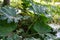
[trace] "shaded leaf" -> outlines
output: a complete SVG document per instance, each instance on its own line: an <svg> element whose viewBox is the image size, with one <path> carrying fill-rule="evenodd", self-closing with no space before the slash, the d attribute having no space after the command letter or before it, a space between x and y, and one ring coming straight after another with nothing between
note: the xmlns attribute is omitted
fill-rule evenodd
<svg viewBox="0 0 60 40"><path fill-rule="evenodd" d="M38 32L38 34L42 34L43 33L44 34L50 32L51 30L50 26L49 26L46 24L38 22L36 22L33 27L36 32Z"/></svg>
<svg viewBox="0 0 60 40"><path fill-rule="evenodd" d="M9 33L16 29L17 25L17 24L13 22L9 23L8 24L6 20L0 20L0 35L5 36Z"/></svg>

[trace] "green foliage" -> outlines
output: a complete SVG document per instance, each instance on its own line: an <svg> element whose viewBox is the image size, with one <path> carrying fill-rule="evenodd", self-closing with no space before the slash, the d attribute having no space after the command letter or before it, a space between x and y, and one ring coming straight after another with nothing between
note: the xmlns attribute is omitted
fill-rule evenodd
<svg viewBox="0 0 60 40"><path fill-rule="evenodd" d="M18 20L20 20L21 16L16 14L17 13L16 9L9 7L5 6L7 7L4 7L0 8L0 29L1 27L0 31L0 35L4 35L2 36L6 35L16 29Z"/></svg>
<svg viewBox="0 0 60 40"><path fill-rule="evenodd" d="M11 7L2 7L0 10L0 14L3 14L0 16L1 18L1 20L6 20L7 18L8 23L12 22L15 21L13 22L18 22L18 19L19 21L22 17L22 16L17 14L17 12L18 10Z"/></svg>
<svg viewBox="0 0 60 40"><path fill-rule="evenodd" d="M56 2L60 2L60 0L53 0Z"/></svg>
<svg viewBox="0 0 60 40"><path fill-rule="evenodd" d="M11 32L16 29L17 25L17 24L13 22L9 23L8 24L6 20L0 20L0 36L5 36L9 34Z"/></svg>
<svg viewBox="0 0 60 40"><path fill-rule="evenodd" d="M40 16L34 24L34 27L33 25L34 30L38 32L38 34L45 34L49 32L51 32L51 27L50 26L46 24L47 20L47 18L45 16L41 15Z"/></svg>
<svg viewBox="0 0 60 40"><path fill-rule="evenodd" d="M21 39L25 39L26 38L26 40L29 40L29 39L31 40L34 39L34 37L36 37L42 40L49 40L50 37L51 37L51 35L52 35L52 39L53 37L56 38L55 35L53 35L53 33L52 34L50 32L54 32L51 29L53 29L48 24L48 22L50 22L51 20L53 20L53 16L54 16L54 14L59 14L60 12L59 10L60 10L60 7L59 6L51 5L50 4L45 5L46 4L36 3L33 0L19 0L23 2L20 4L19 2L16 4L15 3L13 4L13 2L11 3L12 5L9 6L5 6L5 7L0 7L0 35L5 36L5 37L3 37L4 38L4 40L21 40L19 39L21 35ZM7 34L11 33L12 35L7 35ZM21 10L21 13L20 12L18 13L19 10ZM48 16L50 14L51 16ZM31 39L32 36L33 38ZM7 38L5 38L7 36ZM10 7L10 6L12 6ZM18 9L20 9L18 10ZM27 38L27 37L29 37ZM15 6L14 5L15 5ZM14 31L14 32L13 31ZM50 36L49 36L50 35Z"/></svg>

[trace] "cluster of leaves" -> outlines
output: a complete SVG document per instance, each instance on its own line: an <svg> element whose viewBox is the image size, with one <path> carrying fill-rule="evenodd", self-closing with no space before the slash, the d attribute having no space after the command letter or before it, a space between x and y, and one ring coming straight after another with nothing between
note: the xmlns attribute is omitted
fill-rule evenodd
<svg viewBox="0 0 60 40"><path fill-rule="evenodd" d="M35 3L34 1L31 0L22 0L22 3L18 6L16 8L10 7L9 6L2 7L0 8L0 34L1 36L7 36L8 35L8 37L6 38L3 37L4 40L20 40L21 39L22 40L22 39L26 39L27 40L30 39L31 40L31 37L33 40L34 38L32 38L32 37L39 38L39 40L41 39L41 40L49 40L52 39L55 40L54 38L56 37L53 34L50 34L51 31L51 27L47 23L49 21L49 18L51 18L52 16L45 16L53 13L53 14L59 12L59 9L57 7L54 6L51 6L51 5L42 5L42 4ZM21 9L22 12L20 14L17 14L18 12L17 11L20 11L16 9L16 8L18 8ZM9 35L10 33L12 33L12 35ZM20 5L22 5L20 6ZM54 9L56 9L54 10ZM58 9L58 10L57 9ZM13 31L14 31L14 32ZM12 33L13 32L13 33ZM52 36L51 35L52 35ZM20 38L20 39L19 38Z"/></svg>
<svg viewBox="0 0 60 40"><path fill-rule="evenodd" d="M17 26L18 19L19 21L22 17L21 16L16 14L17 13L16 9L9 7L3 7L1 8L0 9L0 29L1 27L0 31L0 35L7 35L5 34L9 33L14 30ZM14 12L13 13L13 11L14 11Z"/></svg>

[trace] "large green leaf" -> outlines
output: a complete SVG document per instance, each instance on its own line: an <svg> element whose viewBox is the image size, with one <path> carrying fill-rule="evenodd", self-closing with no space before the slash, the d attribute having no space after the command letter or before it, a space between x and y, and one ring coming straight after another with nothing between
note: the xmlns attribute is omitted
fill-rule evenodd
<svg viewBox="0 0 60 40"><path fill-rule="evenodd" d="M35 31L39 33L40 34L44 34L48 32L51 32L51 30L50 26L46 25L48 24L42 23L41 23L37 21L34 25L33 27Z"/></svg>
<svg viewBox="0 0 60 40"><path fill-rule="evenodd" d="M17 23L19 19L20 21L21 16L16 14L17 13L16 9L15 9L11 7L6 7L8 6L0 8L0 15L1 13L0 18L0 35L4 35L3 36L11 32L16 29L17 25L16 21Z"/></svg>
<svg viewBox="0 0 60 40"><path fill-rule="evenodd" d="M2 16L0 16L0 20L6 20L7 18L8 23L12 22L15 21L13 22L18 22L18 20L21 20L22 16L17 14L17 12L18 10L14 8L6 6L7 7L4 7L0 8L0 14L2 14Z"/></svg>
<svg viewBox="0 0 60 40"><path fill-rule="evenodd" d="M42 5L36 4L32 2L30 3L32 4L29 9L30 10L32 11L36 14L42 14L40 13L46 14L46 11L49 9L47 7Z"/></svg>
<svg viewBox="0 0 60 40"><path fill-rule="evenodd" d="M3 35L4 36L16 29L17 25L17 24L13 22L9 23L8 24L6 20L0 20L0 35Z"/></svg>

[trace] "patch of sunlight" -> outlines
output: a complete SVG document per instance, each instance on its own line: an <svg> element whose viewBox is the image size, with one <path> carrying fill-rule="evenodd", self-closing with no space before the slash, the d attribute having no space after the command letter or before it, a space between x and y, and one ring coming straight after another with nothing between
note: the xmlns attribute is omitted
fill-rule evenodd
<svg viewBox="0 0 60 40"><path fill-rule="evenodd" d="M60 38L60 32L57 32L56 34L56 38Z"/></svg>
<svg viewBox="0 0 60 40"><path fill-rule="evenodd" d="M55 2L56 5L60 5L60 2Z"/></svg>
<svg viewBox="0 0 60 40"><path fill-rule="evenodd" d="M48 4L44 1L41 1L42 4Z"/></svg>
<svg viewBox="0 0 60 40"><path fill-rule="evenodd" d="M59 29L60 29L60 25L52 23L53 24L47 24L52 27L50 28L54 28L52 29L56 31Z"/></svg>
<svg viewBox="0 0 60 40"><path fill-rule="evenodd" d="M40 0L34 0L34 2L40 3Z"/></svg>
<svg viewBox="0 0 60 40"><path fill-rule="evenodd" d="M2 0L0 0L0 1L4 1Z"/></svg>

